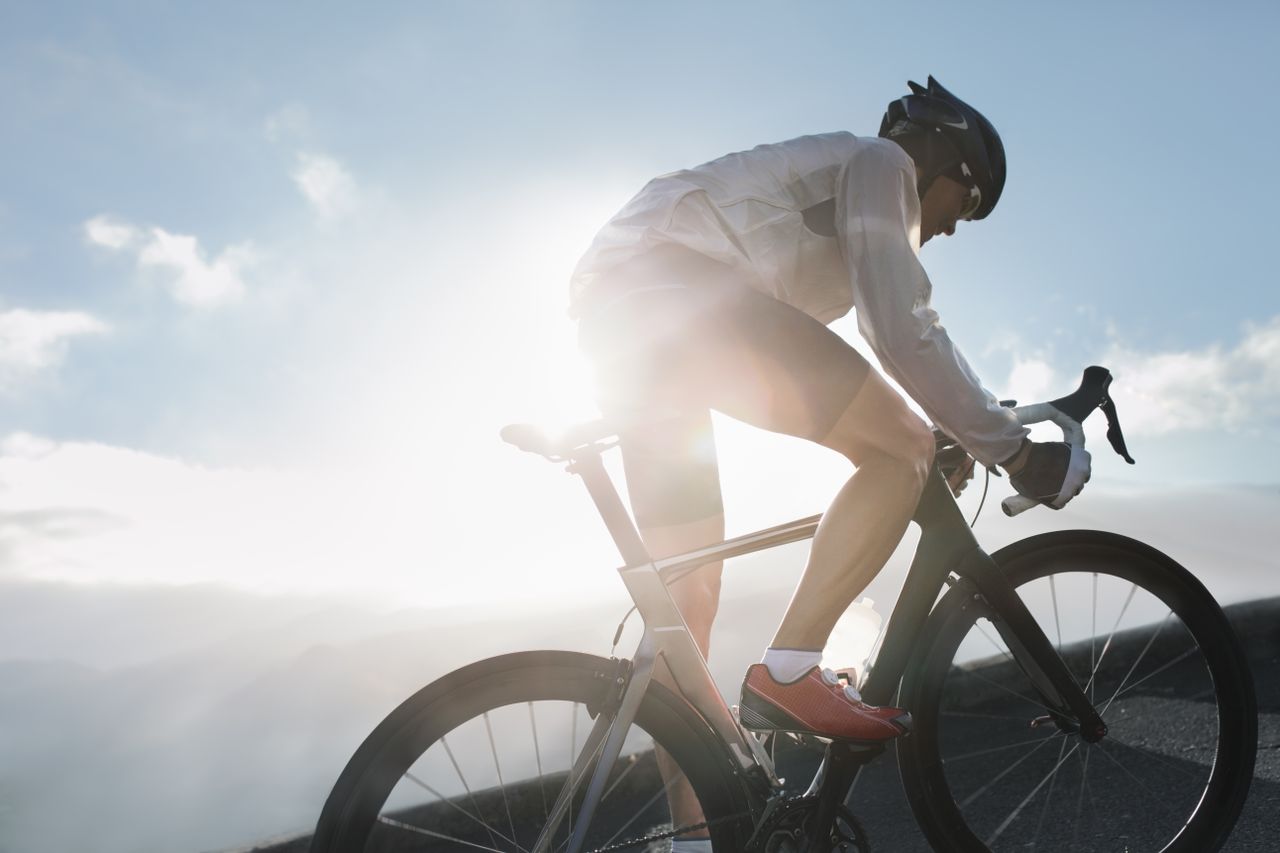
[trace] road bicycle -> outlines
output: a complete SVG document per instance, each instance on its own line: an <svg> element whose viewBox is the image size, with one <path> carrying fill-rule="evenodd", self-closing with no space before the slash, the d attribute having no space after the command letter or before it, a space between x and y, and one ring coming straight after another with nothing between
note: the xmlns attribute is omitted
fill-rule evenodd
<svg viewBox="0 0 1280 853"><path fill-rule="evenodd" d="M1114 533L1078 529L1032 536L989 555L980 548L945 480L946 459L962 452L938 432L939 452L913 520L922 528L917 550L861 691L867 703L907 707L915 719L911 733L895 741L901 781L923 837L937 851L1217 851L1240 815L1252 779L1257 737L1256 703L1247 659L1221 608L1193 574L1153 547ZM669 850L674 836L708 835L716 853L792 853L869 850L850 792L860 770L885 748L797 735L749 733L720 694L671 596L668 584L700 565L811 538L820 515L661 559L651 559L602 464L601 453L616 444L614 427L599 421L553 437L524 424L505 428L503 437L580 475L622 555L621 576L643 621L643 638L627 660L563 651L530 651L490 658L448 674L408 698L371 733L351 758L324 805L312 843L312 853L395 850L590 853ZM1022 423L1054 421L1074 447L1084 447L1081 421L1096 408L1104 409L1111 445L1130 462L1109 390L1111 374L1091 366L1077 391L1055 401L1014 409ZM685 825L673 820L668 792L685 777L704 819ZM777 772L787 756L809 749L822 750L807 786ZM1003 505L1011 515L1035 504L1014 496ZM671 688L653 678L660 658L670 674Z"/></svg>

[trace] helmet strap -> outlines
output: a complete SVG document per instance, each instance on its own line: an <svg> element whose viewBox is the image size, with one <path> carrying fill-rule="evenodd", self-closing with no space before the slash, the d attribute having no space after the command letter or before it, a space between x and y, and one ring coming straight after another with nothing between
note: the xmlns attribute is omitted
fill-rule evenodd
<svg viewBox="0 0 1280 853"><path fill-rule="evenodd" d="M917 166L917 196L922 200L936 178L957 168L963 159L955 145L940 132L923 128L908 121L904 120L897 123L886 135L905 150Z"/></svg>

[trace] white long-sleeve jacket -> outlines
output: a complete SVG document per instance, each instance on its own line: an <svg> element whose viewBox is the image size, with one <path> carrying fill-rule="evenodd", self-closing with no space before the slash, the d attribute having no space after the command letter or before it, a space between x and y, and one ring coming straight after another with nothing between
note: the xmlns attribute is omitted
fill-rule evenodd
<svg viewBox="0 0 1280 853"><path fill-rule="evenodd" d="M931 284L919 260L920 209L914 164L902 148L890 141L838 132L797 138L722 157L707 164L655 178L602 228L575 270L571 283L571 314L610 271L655 247L676 243L733 267L746 283L827 323L856 308L858 327L888 373L917 401L934 423L956 439L978 460L989 465L1012 456L1027 430L987 391L949 338L930 305Z"/></svg>

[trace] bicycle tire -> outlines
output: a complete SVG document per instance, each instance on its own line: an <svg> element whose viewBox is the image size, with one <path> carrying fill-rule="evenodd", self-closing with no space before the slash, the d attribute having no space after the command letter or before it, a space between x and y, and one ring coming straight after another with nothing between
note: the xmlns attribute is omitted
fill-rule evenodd
<svg viewBox="0 0 1280 853"><path fill-rule="evenodd" d="M487 726L493 711L528 702L531 722L535 703L551 702L581 704L592 718L609 704L626 672L626 663L573 652L540 651L509 654L478 662L446 675L418 691L383 720L357 749L331 791L320 816L310 847L311 853L349 853L379 850L418 850L525 849L533 837L512 827L508 836L502 826L492 842L460 840L442 847L438 837L428 842L422 838L446 834L427 826L410 838L403 833L403 820L383 814L394 788L428 750L470 722L483 718ZM748 811L748 799L714 733L683 699L656 682L649 686L633 723L667 751L688 778L708 821L715 851L741 851L750 832L750 818L731 819ZM538 790L553 800L560 787L544 781L552 774L538 777ZM493 745L493 762L499 762L499 749Z"/></svg>
<svg viewBox="0 0 1280 853"><path fill-rule="evenodd" d="M1056 629L1060 651L1080 683L1090 690L1111 731L1095 746L1049 724L1047 733L1017 727L1030 683L1010 661L958 663L960 645L981 630L986 602L974 601L973 588L956 585L936 606L902 686L903 704L913 712L913 733L897 745L903 784L920 827L936 851L978 853L1010 849L1164 851L1168 853L1210 853L1224 845L1244 805L1252 779L1257 743L1256 699L1247 658L1223 612L1206 588L1186 569L1158 550L1126 537L1095 531L1064 531L1034 536L996 552L993 559L1025 600L1044 601L1043 587L1049 587L1056 627L1046 616L1040 624L1052 640ZM1088 660L1083 642L1063 644L1058 590L1079 581L1093 586L1093 634L1083 627L1085 613L1065 611L1089 639ZM1124 633L1117 630L1138 592L1169 612L1159 623ZM1097 610L1120 608L1122 596L1098 604L1101 581L1129 591L1103 645L1098 644ZM1185 740L1201 737L1211 755L1195 755ZM1034 757L1047 743L1036 738L1059 738L1059 748ZM995 793L1025 776L1014 791ZM1013 695L1020 675L1024 696ZM1183 754L1169 755L1174 742Z"/></svg>

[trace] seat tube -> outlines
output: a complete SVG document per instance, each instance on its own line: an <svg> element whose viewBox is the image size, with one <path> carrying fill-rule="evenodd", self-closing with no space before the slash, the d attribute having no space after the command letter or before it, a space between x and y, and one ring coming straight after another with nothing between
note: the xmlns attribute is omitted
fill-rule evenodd
<svg viewBox="0 0 1280 853"><path fill-rule="evenodd" d="M637 528L623 504L617 490L605 470L599 453L591 453L577 458L567 467L568 471L582 478L626 565L633 566L649 563L651 559Z"/></svg>

